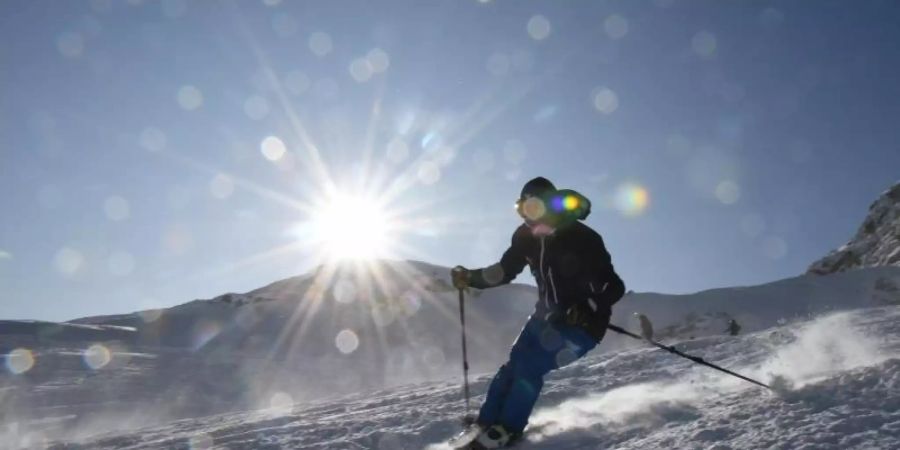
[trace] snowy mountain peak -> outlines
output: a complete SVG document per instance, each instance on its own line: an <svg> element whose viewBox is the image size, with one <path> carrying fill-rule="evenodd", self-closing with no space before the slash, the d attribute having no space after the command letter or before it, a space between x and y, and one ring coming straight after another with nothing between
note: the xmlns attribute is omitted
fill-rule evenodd
<svg viewBox="0 0 900 450"><path fill-rule="evenodd" d="M886 266L900 266L900 181L886 191L870 206L869 213L856 234L851 241L832 252L822 259L813 263L808 269L808 273L822 275L865 267Z"/></svg>

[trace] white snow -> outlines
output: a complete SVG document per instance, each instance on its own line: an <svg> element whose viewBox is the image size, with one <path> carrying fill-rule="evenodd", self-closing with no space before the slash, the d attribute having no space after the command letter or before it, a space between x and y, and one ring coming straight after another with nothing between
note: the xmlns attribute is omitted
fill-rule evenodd
<svg viewBox="0 0 900 450"><path fill-rule="evenodd" d="M81 325L2 321L3 353L22 348L32 351L35 366L19 376L0 370L0 442L11 442L10 448L41 446L52 441L52 448L403 448L423 448L454 434L461 407L457 295L447 284L447 268L411 263L394 267L394 288L415 307L386 318L371 315L366 291L320 303L315 320L291 315L305 300L314 277L297 277L245 294L231 294L207 301L196 301L153 314L149 321L144 313L81 319ZM776 448L880 447L900 433L895 408L881 411L884 406L900 405L897 389L900 313L899 304L900 269L887 266L822 276L808 275L758 286L712 290L690 295L630 294L615 307L614 322L635 330L632 313L641 310L655 322L658 337L684 351L793 390L780 399L752 386L613 333L589 357L554 374L546 385L525 448L709 448L745 448L758 441ZM533 287L510 286L469 294L467 323L473 368L473 393L480 396L534 302ZM301 343L274 352L287 324L314 324ZM361 337L358 350L345 355L335 344L335 335L350 327ZM722 335L729 318L736 318L749 335L734 338ZM865 432L855 417L868 417ZM333 295L333 286L325 286L323 298ZM846 399L850 406L830 402L835 398Z"/></svg>
<svg viewBox="0 0 900 450"><path fill-rule="evenodd" d="M900 439L900 307L892 306L835 313L805 322L773 328L738 337L710 337L678 344L678 348L735 370L792 387L779 395L695 365L660 350L645 348L603 353L598 351L550 376L521 449L659 448L714 448L843 449L898 448ZM8 422L2 441L56 449L162 449L166 448L277 449L396 449L445 448L440 442L456 431L463 406L458 380L411 385L308 404L188 419L158 426L70 441L44 442L39 431L23 432ZM472 382L476 402L481 400L490 376L481 374Z"/></svg>

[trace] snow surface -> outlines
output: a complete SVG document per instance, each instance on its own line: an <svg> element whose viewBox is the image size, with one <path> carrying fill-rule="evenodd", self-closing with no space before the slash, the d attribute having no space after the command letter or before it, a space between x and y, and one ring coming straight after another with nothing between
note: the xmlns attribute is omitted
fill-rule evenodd
<svg viewBox="0 0 900 450"><path fill-rule="evenodd" d="M777 382L782 388L780 396L655 349L642 348L606 353L594 351L587 357L550 375L521 449L674 448L734 449L757 448L796 449L847 449L900 448L900 307L892 306L829 314L814 320L777 327L738 337L717 336L679 343L678 348L750 375ZM307 404L274 404L268 409L177 421L166 425L72 441L44 442L39 433L20 434L8 429L3 441L54 449L363 449L446 449L440 442L456 431L463 406L459 384L455 380L406 386ZM479 402L490 376L476 376L472 387Z"/></svg>
<svg viewBox="0 0 900 450"><path fill-rule="evenodd" d="M229 294L161 310L81 319L76 324L0 321L0 357L6 353L7 369L0 368L0 449L46 441L87 442L83 448L186 448L187 439L200 439L189 448L208 448L207 434L223 448L350 448L387 447L393 433L410 448L420 448L452 433L460 409L458 381L445 381L461 374L457 294L449 285L449 269L420 263L391 263L381 272L377 291L359 273L335 271L325 284L314 274L285 280L245 294ZM886 305L900 305L900 294L891 287L900 284L900 267L860 269L826 276L807 275L758 286L710 290L690 295L630 294L615 306L614 323L636 330L635 310L653 319L659 339L732 368L743 368L765 378L764 360L777 371L777 356L794 348L801 366L785 363L790 369L784 380L800 385L823 375L819 371L875 367L889 373L897 368L872 355L874 340L889 333L885 345L896 347L896 311ZM645 348L643 343L610 333L591 357L559 373L559 381L548 384L541 404L546 407L596 394L584 408L614 411L613 404L639 405L648 401L641 393L665 400L634 413L595 417L597 422L563 434L602 432L601 443L627 447L637 435L610 431L616 417L657 416L654 427L690 427L707 419L696 415L695 384L725 400L744 391L741 382L734 386L667 354ZM477 394L502 361L536 299L533 286L514 285L468 293L467 318L470 359ZM567 415L561 411L535 416L533 439L556 443L563 438L555 429L575 422L550 420ZM820 315L843 310L873 311L834 322L816 320L805 335L795 328ZM731 317L754 335L735 339L722 335ZM11 363L13 351L29 350L34 364L26 370ZM822 336L824 354L814 344L793 345L805 336ZM337 338L350 329L358 337L355 348ZM874 329L859 328L858 320L869 320ZM873 314L889 314L887 322L874 320ZM847 335L846 344L831 339Z"/></svg>

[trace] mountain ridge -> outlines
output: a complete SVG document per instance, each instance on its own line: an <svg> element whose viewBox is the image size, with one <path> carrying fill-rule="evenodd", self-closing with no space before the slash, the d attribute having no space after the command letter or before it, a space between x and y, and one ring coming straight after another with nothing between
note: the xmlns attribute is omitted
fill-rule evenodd
<svg viewBox="0 0 900 450"><path fill-rule="evenodd" d="M889 266L900 266L900 182L898 182L885 191L871 204L867 215L851 240L810 265L806 273L823 275L866 267Z"/></svg>

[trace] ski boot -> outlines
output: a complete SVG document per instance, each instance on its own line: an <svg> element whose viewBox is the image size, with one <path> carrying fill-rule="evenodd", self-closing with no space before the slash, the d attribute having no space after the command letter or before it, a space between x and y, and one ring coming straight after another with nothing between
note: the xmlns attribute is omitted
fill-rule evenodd
<svg viewBox="0 0 900 450"><path fill-rule="evenodd" d="M511 433L502 425L497 424L489 427L483 430L465 449L472 450L483 450L496 449L508 447L516 442L520 438L521 434L517 433Z"/></svg>

